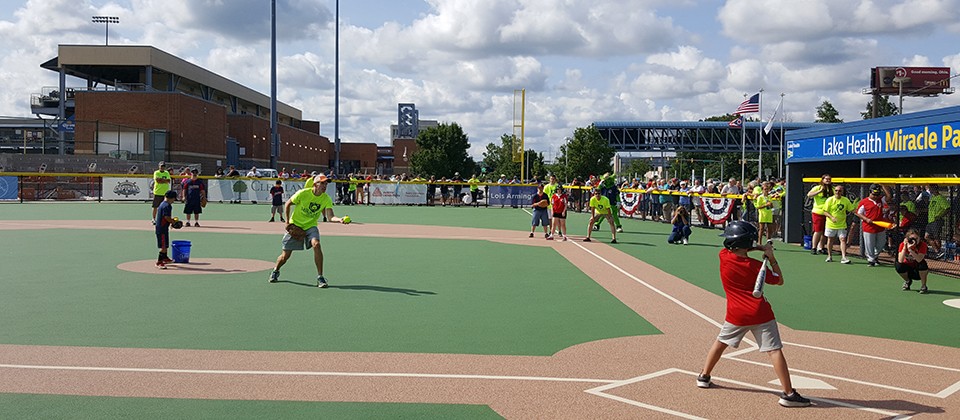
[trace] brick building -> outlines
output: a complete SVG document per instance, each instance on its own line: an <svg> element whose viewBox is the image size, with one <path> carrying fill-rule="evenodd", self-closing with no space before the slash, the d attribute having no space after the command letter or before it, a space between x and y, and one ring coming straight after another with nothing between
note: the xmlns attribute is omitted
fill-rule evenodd
<svg viewBox="0 0 960 420"><path fill-rule="evenodd" d="M147 161L168 161L203 164L209 174L216 166L268 167L270 160L270 97L150 46L116 46L60 45L57 57L43 63L40 67L60 73L59 88L48 88L31 98L32 113L72 121L72 128L64 134L71 147L63 147L77 155L104 156ZM277 108L280 143L279 168L325 171L332 167L335 154L330 139L319 134L320 122L303 120L301 110L279 102ZM372 173L383 168L376 143L341 142L341 170ZM414 139L401 139L392 148L393 159L402 159L401 155L406 148L408 160L416 148ZM86 87L66 87L66 75L85 80Z"/></svg>

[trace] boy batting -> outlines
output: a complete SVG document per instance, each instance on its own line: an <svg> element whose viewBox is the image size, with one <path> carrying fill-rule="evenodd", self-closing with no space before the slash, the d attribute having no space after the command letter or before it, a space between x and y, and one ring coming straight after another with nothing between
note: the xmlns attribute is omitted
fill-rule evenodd
<svg viewBox="0 0 960 420"><path fill-rule="evenodd" d="M704 367L697 379L697 386L701 388L709 388L713 385L710 375L727 347L732 346L737 348L746 333L751 332L760 347L759 351L770 355L777 376L784 392L779 397L779 405L786 407L805 407L810 405L810 400L801 396L792 386L790 375L786 360L782 352L782 346L777 323L770 305L763 296L755 298L753 294L757 273L761 270L766 270L763 262L749 257L748 251L762 251L773 272L767 272L765 282L774 285L783 285L782 273L773 252L772 244L768 243L762 247L756 247L755 242L758 238L758 231L750 222L734 221L724 229L724 249L720 251L720 275L727 301L725 321L717 338L708 353Z"/></svg>

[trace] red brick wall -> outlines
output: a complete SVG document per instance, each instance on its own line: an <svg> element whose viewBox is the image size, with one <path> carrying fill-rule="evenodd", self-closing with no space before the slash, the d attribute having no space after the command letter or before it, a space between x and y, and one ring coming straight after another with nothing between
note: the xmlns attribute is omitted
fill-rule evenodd
<svg viewBox="0 0 960 420"><path fill-rule="evenodd" d="M280 156L278 160L279 170L285 167L289 169L295 167L299 169L322 170L326 168L329 157L332 153L329 140L317 134L280 124L279 131L281 145ZM237 140L240 146L246 148L246 153L241 159L258 160L265 162L262 166L266 167L270 157L270 125L269 120L251 115L229 115L228 119L229 123L229 135Z"/></svg>
<svg viewBox="0 0 960 420"><path fill-rule="evenodd" d="M393 139L394 169L395 174L407 173L408 175L412 175L410 168L413 154L418 150L415 139ZM406 150L407 161L404 161L403 157L405 148Z"/></svg>
<svg viewBox="0 0 960 420"><path fill-rule="evenodd" d="M374 173L377 157L377 143L351 143L341 142L341 152L340 157L341 161L350 160L360 160L361 172Z"/></svg>
<svg viewBox="0 0 960 420"><path fill-rule="evenodd" d="M76 118L78 125L75 137L84 151L91 152L97 126L91 122L111 123L134 128L167 130L169 140L168 149L172 155L188 152L217 155L225 155L225 139L227 135L227 111L225 107L183 94L162 92L139 92L81 91L76 94Z"/></svg>

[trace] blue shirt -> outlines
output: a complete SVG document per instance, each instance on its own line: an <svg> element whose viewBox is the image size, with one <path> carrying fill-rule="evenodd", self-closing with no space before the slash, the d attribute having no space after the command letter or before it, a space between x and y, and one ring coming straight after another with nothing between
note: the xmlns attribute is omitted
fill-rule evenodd
<svg viewBox="0 0 960 420"><path fill-rule="evenodd" d="M155 226L155 230L157 234L165 233L169 233L169 223L166 221L166 217L172 217L172 205L165 200L158 206L157 217Z"/></svg>

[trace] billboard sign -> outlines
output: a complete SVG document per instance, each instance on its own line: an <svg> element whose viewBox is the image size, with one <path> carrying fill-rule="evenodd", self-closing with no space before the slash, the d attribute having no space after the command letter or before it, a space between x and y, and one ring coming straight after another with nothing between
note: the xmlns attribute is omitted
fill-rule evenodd
<svg viewBox="0 0 960 420"><path fill-rule="evenodd" d="M876 67L871 70L871 88L878 90L879 94L888 95L899 95L901 90L900 84L902 80L902 91L904 96L927 96L940 94L950 88L951 71L949 67Z"/></svg>

